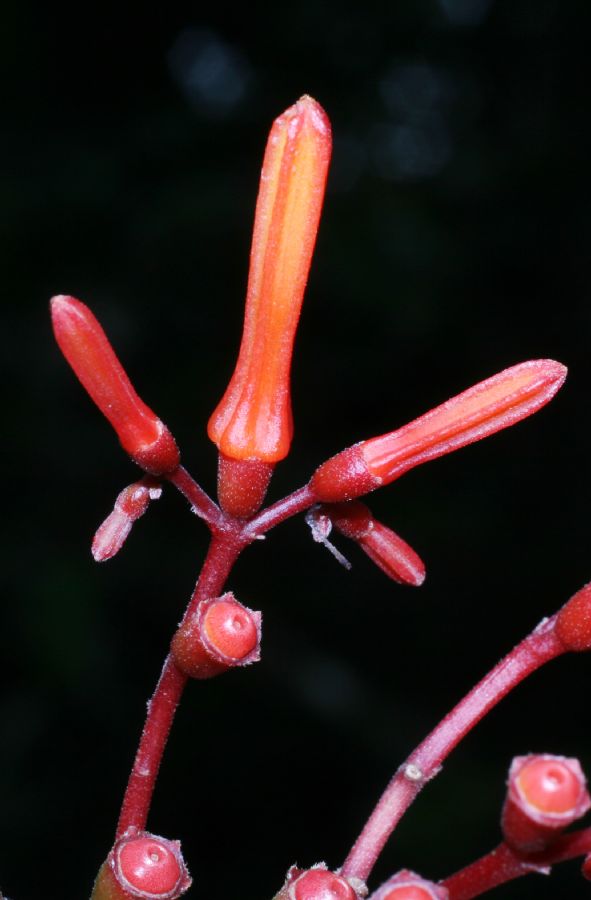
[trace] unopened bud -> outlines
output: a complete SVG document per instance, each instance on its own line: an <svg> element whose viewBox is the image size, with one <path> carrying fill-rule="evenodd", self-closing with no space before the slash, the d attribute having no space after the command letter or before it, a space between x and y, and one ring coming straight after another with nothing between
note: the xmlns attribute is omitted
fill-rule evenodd
<svg viewBox="0 0 591 900"><path fill-rule="evenodd" d="M92 554L96 562L103 562L115 556L122 547L131 530L133 523L145 513L151 500L159 499L163 490L148 477L127 487L118 495L112 512L99 527L94 537L92 545Z"/></svg>
<svg viewBox="0 0 591 900"><path fill-rule="evenodd" d="M336 528L344 535L357 542L361 548L374 563L389 577L399 583L419 587L425 579L425 566L416 552L395 532L375 519L367 506L359 501L351 501L346 503L321 505L320 510L328 516Z"/></svg>
<svg viewBox="0 0 591 900"><path fill-rule="evenodd" d="M61 295L51 299L51 311L54 333L59 347L84 388L115 430L123 448L139 466L150 474L159 475L170 473L178 467L180 460L178 449L169 430L150 408L145 405L136 392L102 328L88 307L73 297Z"/></svg>
<svg viewBox="0 0 591 900"><path fill-rule="evenodd" d="M293 428L290 394L290 369L294 340L318 229L331 150L331 128L325 112L312 97L304 96L275 120L270 133L263 164L255 218L243 335L236 367L224 396L208 422L208 435L222 453L232 459L277 463L289 452Z"/></svg>
<svg viewBox="0 0 591 900"><path fill-rule="evenodd" d="M559 389L566 376L566 367L552 360L533 360L512 367L472 387L398 430L359 443L334 456L319 467L311 478L310 486L318 502L337 502L354 499L379 487L390 483L414 467L491 435L531 415L545 405Z"/></svg>
<svg viewBox="0 0 591 900"><path fill-rule="evenodd" d="M591 582L579 590L562 608L558 613L555 628L556 635L562 644L570 651L583 651L591 649Z"/></svg>

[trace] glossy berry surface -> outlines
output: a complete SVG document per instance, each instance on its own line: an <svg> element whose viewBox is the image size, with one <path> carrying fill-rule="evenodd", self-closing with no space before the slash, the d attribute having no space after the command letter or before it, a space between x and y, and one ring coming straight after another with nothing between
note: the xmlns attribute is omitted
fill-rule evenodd
<svg viewBox="0 0 591 900"><path fill-rule="evenodd" d="M154 897L165 897L175 890L183 875L183 870L177 857L172 848L162 841L145 835L122 843L117 853L118 873L127 886Z"/></svg>
<svg viewBox="0 0 591 900"><path fill-rule="evenodd" d="M299 877L292 887L291 896L296 900L356 900L356 895L353 889L344 879L325 869L311 869Z"/></svg>

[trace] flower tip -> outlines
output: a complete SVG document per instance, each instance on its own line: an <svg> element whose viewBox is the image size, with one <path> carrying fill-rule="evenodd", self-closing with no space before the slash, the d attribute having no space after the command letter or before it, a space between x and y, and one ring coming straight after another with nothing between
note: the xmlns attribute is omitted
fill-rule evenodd
<svg viewBox="0 0 591 900"><path fill-rule="evenodd" d="M559 610L555 625L555 631L556 635L565 648L570 651L577 652L591 650L591 581L573 595L567 603Z"/></svg>

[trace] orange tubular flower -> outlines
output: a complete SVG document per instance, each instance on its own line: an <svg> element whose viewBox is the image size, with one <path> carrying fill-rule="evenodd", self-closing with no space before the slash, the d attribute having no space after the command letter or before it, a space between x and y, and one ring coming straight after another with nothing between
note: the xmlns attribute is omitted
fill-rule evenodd
<svg viewBox="0 0 591 900"><path fill-rule="evenodd" d="M290 370L293 344L319 223L331 150L331 128L325 112L311 97L304 96L277 119L272 126L264 158L255 218L243 335L236 368L224 396L208 422L208 433L223 457L230 461L263 463L268 469L267 483L274 464L283 459L289 451L293 429L290 394Z"/></svg>
<svg viewBox="0 0 591 900"><path fill-rule="evenodd" d="M54 333L60 349L86 391L115 430L123 448L140 467L150 474L160 475L172 472L179 466L180 458L175 441L167 427L138 396L101 326L88 307L73 297L61 295L53 298L50 305Z"/></svg>
<svg viewBox="0 0 591 900"><path fill-rule="evenodd" d="M319 502L336 502L353 499L391 482L415 466L448 453L493 434L529 416L545 405L561 387L567 372L564 366L552 360L532 360L512 367L472 387L398 430L357 444L341 452L320 466L313 475L309 484Z"/></svg>

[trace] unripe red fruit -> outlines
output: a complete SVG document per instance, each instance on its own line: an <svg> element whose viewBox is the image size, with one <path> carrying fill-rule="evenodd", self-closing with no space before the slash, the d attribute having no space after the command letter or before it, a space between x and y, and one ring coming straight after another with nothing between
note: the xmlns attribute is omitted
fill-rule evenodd
<svg viewBox="0 0 591 900"><path fill-rule="evenodd" d="M234 659L240 660L249 655L255 648L258 637L256 625L248 611L235 601L221 599L216 603L211 605L204 614L202 621L202 629L209 643L217 649L219 653Z"/></svg>
<svg viewBox="0 0 591 900"><path fill-rule="evenodd" d="M515 757L510 767L506 800L503 808L501 824L505 842L517 853L528 854L542 851L550 845L566 827L583 816L591 805L584 774L577 759L546 754Z"/></svg>
<svg viewBox="0 0 591 900"><path fill-rule="evenodd" d="M92 895L92 900L176 900L191 886L191 880L183 859L178 841L172 841L131 827L117 842L99 871Z"/></svg>
<svg viewBox="0 0 591 900"><path fill-rule="evenodd" d="M247 665L260 659L259 649L261 624L261 614L251 610L239 603L230 591L220 597L202 601L195 612L182 623L172 639L171 651L176 664L187 676L200 679L212 677L232 667Z"/></svg>
<svg viewBox="0 0 591 900"><path fill-rule="evenodd" d="M579 801L581 794L581 783L575 772L561 761L540 757L533 759L522 768L515 780L516 786L526 802L540 812L560 815L573 809Z"/></svg>
<svg viewBox="0 0 591 900"><path fill-rule="evenodd" d="M182 873L182 868L177 856L168 844L151 836L145 836L123 843L116 852L116 862L122 882L133 889L159 897L169 895L179 883Z"/></svg>
<svg viewBox="0 0 591 900"><path fill-rule="evenodd" d="M357 895L349 883L343 878L325 869L317 868L303 872L290 887L289 898L295 900L357 900Z"/></svg>
<svg viewBox="0 0 591 900"><path fill-rule="evenodd" d="M555 628L556 635L563 645L570 651L583 651L591 649L591 582L577 592L558 613Z"/></svg>
<svg viewBox="0 0 591 900"><path fill-rule="evenodd" d="M369 900L448 900L448 891L443 887L425 879L410 870L401 870L382 885L376 892L372 894Z"/></svg>
<svg viewBox="0 0 591 900"><path fill-rule="evenodd" d="M433 900L433 896L430 891L423 887L415 885L394 887L391 891L384 895L383 900Z"/></svg>

